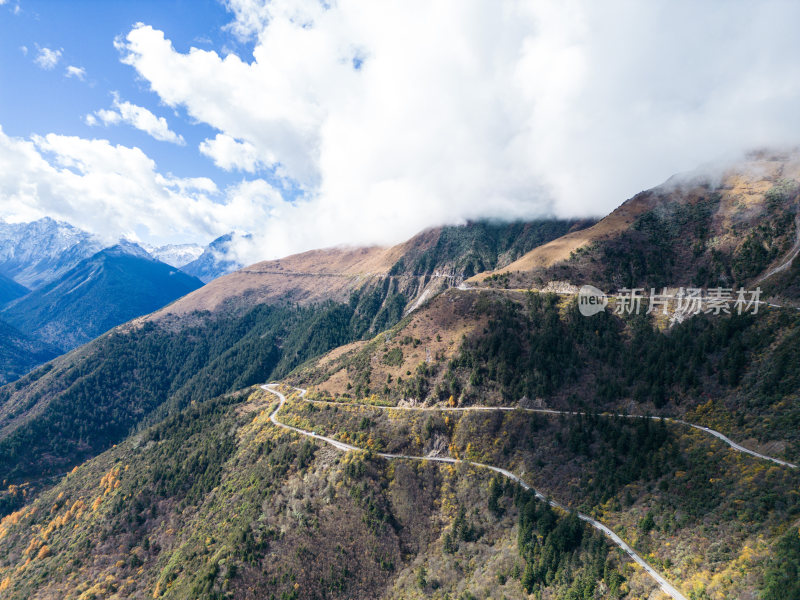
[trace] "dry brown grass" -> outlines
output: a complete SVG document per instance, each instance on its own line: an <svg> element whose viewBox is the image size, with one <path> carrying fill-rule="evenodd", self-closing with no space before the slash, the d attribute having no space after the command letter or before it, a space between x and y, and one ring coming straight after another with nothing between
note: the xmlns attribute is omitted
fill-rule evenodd
<svg viewBox="0 0 800 600"><path fill-rule="evenodd" d="M257 263L215 280L146 318L160 320L170 316L182 316L198 311L214 312L223 309L234 309L266 302L286 302L311 303L330 299L342 301L347 299L351 291L359 289L371 281L387 276L392 266L411 248L424 249L436 244L442 228L434 228L423 232L403 243L390 247L341 247L313 250L279 259Z"/></svg>
<svg viewBox="0 0 800 600"><path fill-rule="evenodd" d="M394 262L393 258L398 255L394 248L373 247L353 249L338 248L313 251L277 260L259 263L215 280L153 315L157 319L170 315L183 315L197 311L215 311L227 307L236 308L238 304L251 305L276 300L306 303L328 299L343 300L353 290L361 287L372 278L386 275Z"/></svg>
<svg viewBox="0 0 800 600"><path fill-rule="evenodd" d="M639 194L628 200L606 217L590 228L570 233L535 249L503 268L493 272L485 272L476 275L467 282L479 283L495 273L526 272L549 267L568 260L572 252L601 240L611 238L628 229L641 214L664 202L692 203L702 196L708 196L709 177L700 175L693 179L676 177L651 191ZM764 194L781 179L791 179L800 180L800 152L786 153L760 153L730 168L721 175L717 190L720 194L720 205L714 220L714 232L717 236L716 245L736 244L739 240L730 230L734 224L744 222L751 223L756 222L764 210Z"/></svg>

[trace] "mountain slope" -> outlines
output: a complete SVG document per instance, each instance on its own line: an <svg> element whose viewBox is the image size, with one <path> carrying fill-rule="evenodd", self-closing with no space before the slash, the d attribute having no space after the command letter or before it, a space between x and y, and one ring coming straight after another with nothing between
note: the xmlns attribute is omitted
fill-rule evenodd
<svg viewBox="0 0 800 600"><path fill-rule="evenodd" d="M50 348L45 344L32 340L5 322L0 321L0 385L16 380L36 366L53 358L58 354L54 348ZM0 307L28 293L28 290L11 279L0 274Z"/></svg>
<svg viewBox="0 0 800 600"><path fill-rule="evenodd" d="M574 297L483 289L449 289L392 328L369 340L339 348L299 367L288 380L324 397L368 398L374 395L384 404L471 406L475 405L534 406L566 411L582 410L686 418L713 427L754 449L796 463L800 462L800 436L795 425L800 421L800 371L790 358L800 351L800 314L793 308L763 308L761 314L699 315L666 328L660 316L616 316L611 310L588 318L580 314Z"/></svg>
<svg viewBox="0 0 800 600"><path fill-rule="evenodd" d="M277 303L293 302L307 304L330 299L345 303L352 291L385 288L396 296L402 296L403 309L410 307L422 296L428 297L459 282L477 269L505 265L530 249L566 233L571 229L586 226L591 222L541 220L524 223L471 223L461 226L440 227L425 231L405 242L392 247L371 247L363 248L343 247L314 250L276 260L260 262L210 282L206 286L154 315L157 319L169 315L186 315L196 311L231 311L251 307L262 302Z"/></svg>
<svg viewBox="0 0 800 600"><path fill-rule="evenodd" d="M526 556L545 555L563 593L585 586L584 579L605 579L618 598L637 598L639 589L650 591L653 585L573 518L549 510L542 502L476 468L390 463L368 455L341 455L274 428L268 417L273 407L263 391L244 392L193 406L76 469L36 502L10 516L0 524L0 573L4 597L110 595L131 598L420 598L443 592L460 598L485 597L486 590L500 586L504 597L522 600L530 596L518 577L521 553L516 539L524 540ZM550 543L538 549L533 546L538 536L550 535ZM102 549L83 546L82 540L102 540Z"/></svg>
<svg viewBox="0 0 800 600"><path fill-rule="evenodd" d="M800 316L794 308L772 309L757 315L700 315L666 329L649 317L621 317L606 313L584 318L573 298L486 289L450 289L375 339L336 350L297 369L286 381L309 388L308 402L289 404L281 422L372 451L415 456L457 457L513 470L551 497L598 518L617 532L688 597L729 598L756 597L769 583L766 564L796 537L800 508L797 469L740 454L704 431L681 424L622 417L617 415L667 415L720 430L747 448L799 463L800 386L797 362ZM782 558L770 578L791 577L790 558ZM512 408L503 412L487 410L486 405ZM539 409L533 413L512 410L516 406ZM524 558L535 569L539 563L535 557ZM543 577L542 588L553 581Z"/></svg>
<svg viewBox="0 0 800 600"><path fill-rule="evenodd" d="M11 224L0 222L0 272L4 273L20 284L30 289L35 289L63 275L81 261L98 252L101 248L99 241L91 235L66 223L47 218L32 222Z"/></svg>
<svg viewBox="0 0 800 600"><path fill-rule="evenodd" d="M29 338L8 324L0 320L0 386L13 381L26 374L35 367L52 359L60 353L57 348L48 345L36 340Z"/></svg>
<svg viewBox="0 0 800 600"><path fill-rule="evenodd" d="M30 290L12 280L4 275L0 274L0 306L27 294Z"/></svg>
<svg viewBox="0 0 800 600"><path fill-rule="evenodd" d="M121 323L154 310L200 287L201 282L169 266L152 259L142 250L129 245L119 245L100 252L81 262L58 279L7 306L2 312L2 317L20 330L66 350L76 347Z"/></svg>
<svg viewBox="0 0 800 600"><path fill-rule="evenodd" d="M558 513L506 481L474 466L418 465L378 458L373 451L420 456L451 456L507 468L566 505L590 513L608 524L689 597L755 597L769 582L766 566L772 547L783 548L800 513L796 473L732 451L705 433L654 420L607 416L530 414L520 411L443 413L357 405L345 391L331 404L294 398L283 410L280 421L369 450L341 455L272 426L269 416L275 407L260 390L248 390L188 407L75 470L50 491L0 524L0 540L7 552L0 569L10 599L62 590L66 598L84 593L173 598L231 597L410 598L446 593L452 597L572 597L610 590L615 598L657 598L652 581L569 514ZM599 324L578 315L575 305L563 307L556 298L451 289L377 338L312 362L325 366L345 358L334 370L356 383L380 363L415 371L407 385L395 377L380 398L440 401L453 394L459 406L476 398L501 398L498 388L560 376L566 385L574 380L574 365L600 372L585 358L605 355L586 342L598 336L603 350L630 344L625 358L646 367L652 358L640 352L642 339L628 339L637 326L607 314ZM704 321L713 330L725 330L735 318L722 316L686 322L673 332L655 332L676 348L708 348L702 359L715 368L726 363L692 327ZM525 338L543 341L530 361L543 370L540 375L514 361L522 344L523 360L529 359ZM556 395L545 393L546 407L554 396L586 410L591 398ZM586 354L560 349L547 365L542 362L560 339ZM314 377L308 366L292 374L293 380ZM99 550L87 549L86 540L103 540ZM785 566L774 566L770 578L783 577ZM423 348L443 343L426 360ZM371 374L386 382L385 371Z"/></svg>
<svg viewBox="0 0 800 600"><path fill-rule="evenodd" d="M538 247L502 269L477 275L471 283L487 282L509 273L509 287L540 287L543 283L555 280L566 281L578 286L590 283L608 291L624 287L700 286L711 287L766 286L774 281L782 281L780 289L772 285L769 290L777 298L800 299L792 282L791 259L796 256L800 231L797 225L800 203L800 154L759 153L717 175L694 174L672 178L664 184L632 198L594 226Z"/></svg>
<svg viewBox="0 0 800 600"><path fill-rule="evenodd" d="M391 268L390 273L416 275L446 275L461 280L477 273L487 271L506 264L532 249L573 230L578 231L593 224L592 220L580 221L542 221L509 223L491 222L480 222L470 223L465 227L443 227L433 229L416 236L406 244L404 254Z"/></svg>

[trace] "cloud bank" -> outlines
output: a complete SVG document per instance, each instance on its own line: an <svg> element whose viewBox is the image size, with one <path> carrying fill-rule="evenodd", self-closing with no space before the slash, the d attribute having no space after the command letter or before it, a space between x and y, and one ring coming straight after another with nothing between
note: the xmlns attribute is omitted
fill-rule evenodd
<svg viewBox="0 0 800 600"><path fill-rule="evenodd" d="M34 171L22 189L6 181L5 190L17 190L16 206L50 206L35 194L67 197L71 211L103 209L113 227L137 224L141 236L166 237L169 231L210 233L236 227L253 232L253 243L238 250L249 262L324 245L397 242L428 226L479 218L603 215L637 192L707 161L734 158L755 147L795 145L800 141L800 40L793 25L800 21L800 4L784 2L613 1L374 0L225 0L235 20L226 28L235 36L254 41L252 57L193 48L179 53L166 33L140 23L115 42L121 57L162 103L217 131L196 149L212 164L252 179L222 191L161 175L144 153L103 142L48 136L31 140L0 139L0 146L20 146ZM122 153L132 161L122 169L107 158ZM99 192L110 180L115 182L114 200ZM112 119L136 122L116 105Z"/></svg>

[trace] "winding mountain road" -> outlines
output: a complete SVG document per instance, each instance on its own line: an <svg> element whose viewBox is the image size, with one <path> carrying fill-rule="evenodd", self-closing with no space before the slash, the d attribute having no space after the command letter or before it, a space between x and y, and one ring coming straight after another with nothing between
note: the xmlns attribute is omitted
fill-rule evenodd
<svg viewBox="0 0 800 600"><path fill-rule="evenodd" d="M460 291L479 292L490 291L494 292L517 293L553 293L560 296L569 297L579 296L577 292L569 291L557 291L547 292L540 289L532 288L500 288L471 286L465 283L462 283L454 288ZM800 311L800 306L784 305L773 303L761 299L753 301L753 304L773 308ZM774 269L763 278L765 278L787 268L796 256L794 255L784 263ZM701 305L704 303L708 304L712 300L707 297L692 298L692 301L698 301ZM617 296L613 294L607 294L607 299L617 299ZM674 300L680 298L676 295L668 295L667 298ZM640 299L643 301L649 298L644 296ZM800 253L800 245L795 252Z"/></svg>
<svg viewBox="0 0 800 600"><path fill-rule="evenodd" d="M665 418L666 421L682 424L705 432L721 440L735 450L755 457L773 462L780 465L794 469L798 469L798 465L777 458L762 454L744 447L734 442L723 434L707 427L698 425L677 419Z"/></svg>
<svg viewBox="0 0 800 600"><path fill-rule="evenodd" d="M623 540L607 526L591 517L576 511L578 518L600 531L615 543L657 583L662 591L675 600L688 600L685 596L666 579L654 569ZM527 490L533 491L537 498L560 510L570 512L567 507L551 499L529 485L511 471L487 464L446 457L428 457L386 453L374 453L378 456L388 459L402 459L457 464L461 463L487 469L498 473L514 481ZM285 395L276 389L274 384L261 385L261 388L279 398L279 405L270 415L271 422L277 426L297 433L301 435L325 442L342 451L364 451L364 449L322 435L284 424L277 419L277 415L286 401ZM307 390L297 388L303 398L306 394ZM481 407L487 409L496 410L492 407ZM375 408L393 408L391 407L379 407Z"/></svg>
<svg viewBox="0 0 800 600"><path fill-rule="evenodd" d="M506 412L521 411L531 413L539 413L557 415L586 416L590 413L573 411L563 411L552 409L542 409L519 407L471 406L467 407L427 407L378 405L352 402L340 402L321 400L307 400L316 404L343 406L357 406L398 410L440 412L480 412L497 411ZM682 420L669 417L634 415L618 413L600 413L600 416L612 416L620 418L640 419L644 418L658 421L662 419L666 422L690 427L706 433L715 437L722 441L734 450L793 469L797 469L799 465L754 451L738 444L720 432L704 426L699 425ZM304 396L306 390L302 390Z"/></svg>

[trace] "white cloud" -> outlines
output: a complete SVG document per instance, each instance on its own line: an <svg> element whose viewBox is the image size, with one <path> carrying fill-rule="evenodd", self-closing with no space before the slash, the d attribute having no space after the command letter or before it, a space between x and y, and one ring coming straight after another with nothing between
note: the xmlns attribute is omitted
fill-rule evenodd
<svg viewBox="0 0 800 600"><path fill-rule="evenodd" d="M279 194L263 181L248 182L222 191L208 178L178 178L160 173L154 162L139 149L111 144L108 140L88 139L52 134L25 139L10 137L0 130L0 217L15 221L35 219L45 215L65 220L101 236L110 242L122 237L141 240L159 245L204 239L208 241L232 230L249 230L256 224L267 221L283 202Z"/></svg>
<svg viewBox="0 0 800 600"><path fill-rule="evenodd" d="M82 81L85 81L86 75L86 71L83 67L79 67L71 65L67 65L65 72L65 76L69 78L72 77L76 78Z"/></svg>
<svg viewBox="0 0 800 600"><path fill-rule="evenodd" d="M101 109L85 117L85 122L89 125L114 125L124 122L146 133L157 140L169 142L185 146L184 138L171 130L165 118L158 117L146 108L124 101L120 101L119 96L115 93L113 103L114 110Z"/></svg>
<svg viewBox="0 0 800 600"><path fill-rule="evenodd" d="M93 114L87 115L87 123L92 125L102 123L106 125L110 125L117 124L123 120L121 114L115 111L106 109L100 109ZM91 117L91 123L89 122Z"/></svg>
<svg viewBox="0 0 800 600"><path fill-rule="evenodd" d="M294 25L305 28L312 26L326 10L326 3L318 0L222 0L228 10L234 14L235 20L225 27L243 41L259 37L265 33L270 22L281 19L291 21Z"/></svg>
<svg viewBox="0 0 800 600"><path fill-rule="evenodd" d="M239 142L226 134L219 134L213 139L205 139L199 146L200 152L211 158L218 167L228 171L235 169L253 173L262 162L257 148L249 142Z"/></svg>
<svg viewBox="0 0 800 600"><path fill-rule="evenodd" d="M304 82L312 84L302 70L312 66L299 62L290 67L282 61L275 64L275 68L249 65L233 54L222 59L216 52L193 49L188 55L177 53L162 33L142 25L129 34L123 60L134 65L159 93L163 102L170 106L185 105L189 115L199 121L211 124L231 138L251 144L259 149L261 163L281 167L281 173L308 186L318 184L318 175L314 166L314 152L319 140L322 107L312 96L302 97L296 94L295 85ZM294 84L287 83L287 77L295 77L299 80ZM296 69L293 75L285 71L286 67ZM309 75L318 71L315 65Z"/></svg>
<svg viewBox="0 0 800 600"><path fill-rule="evenodd" d="M23 45L21 45L20 48L20 50L24 56L27 56L28 52L28 50L27 46Z"/></svg>
<svg viewBox="0 0 800 600"><path fill-rule="evenodd" d="M40 47L38 50L38 54L34 60L35 63L41 68L47 70L52 70L57 64L60 61L63 51L62 49L55 50L45 47Z"/></svg>

